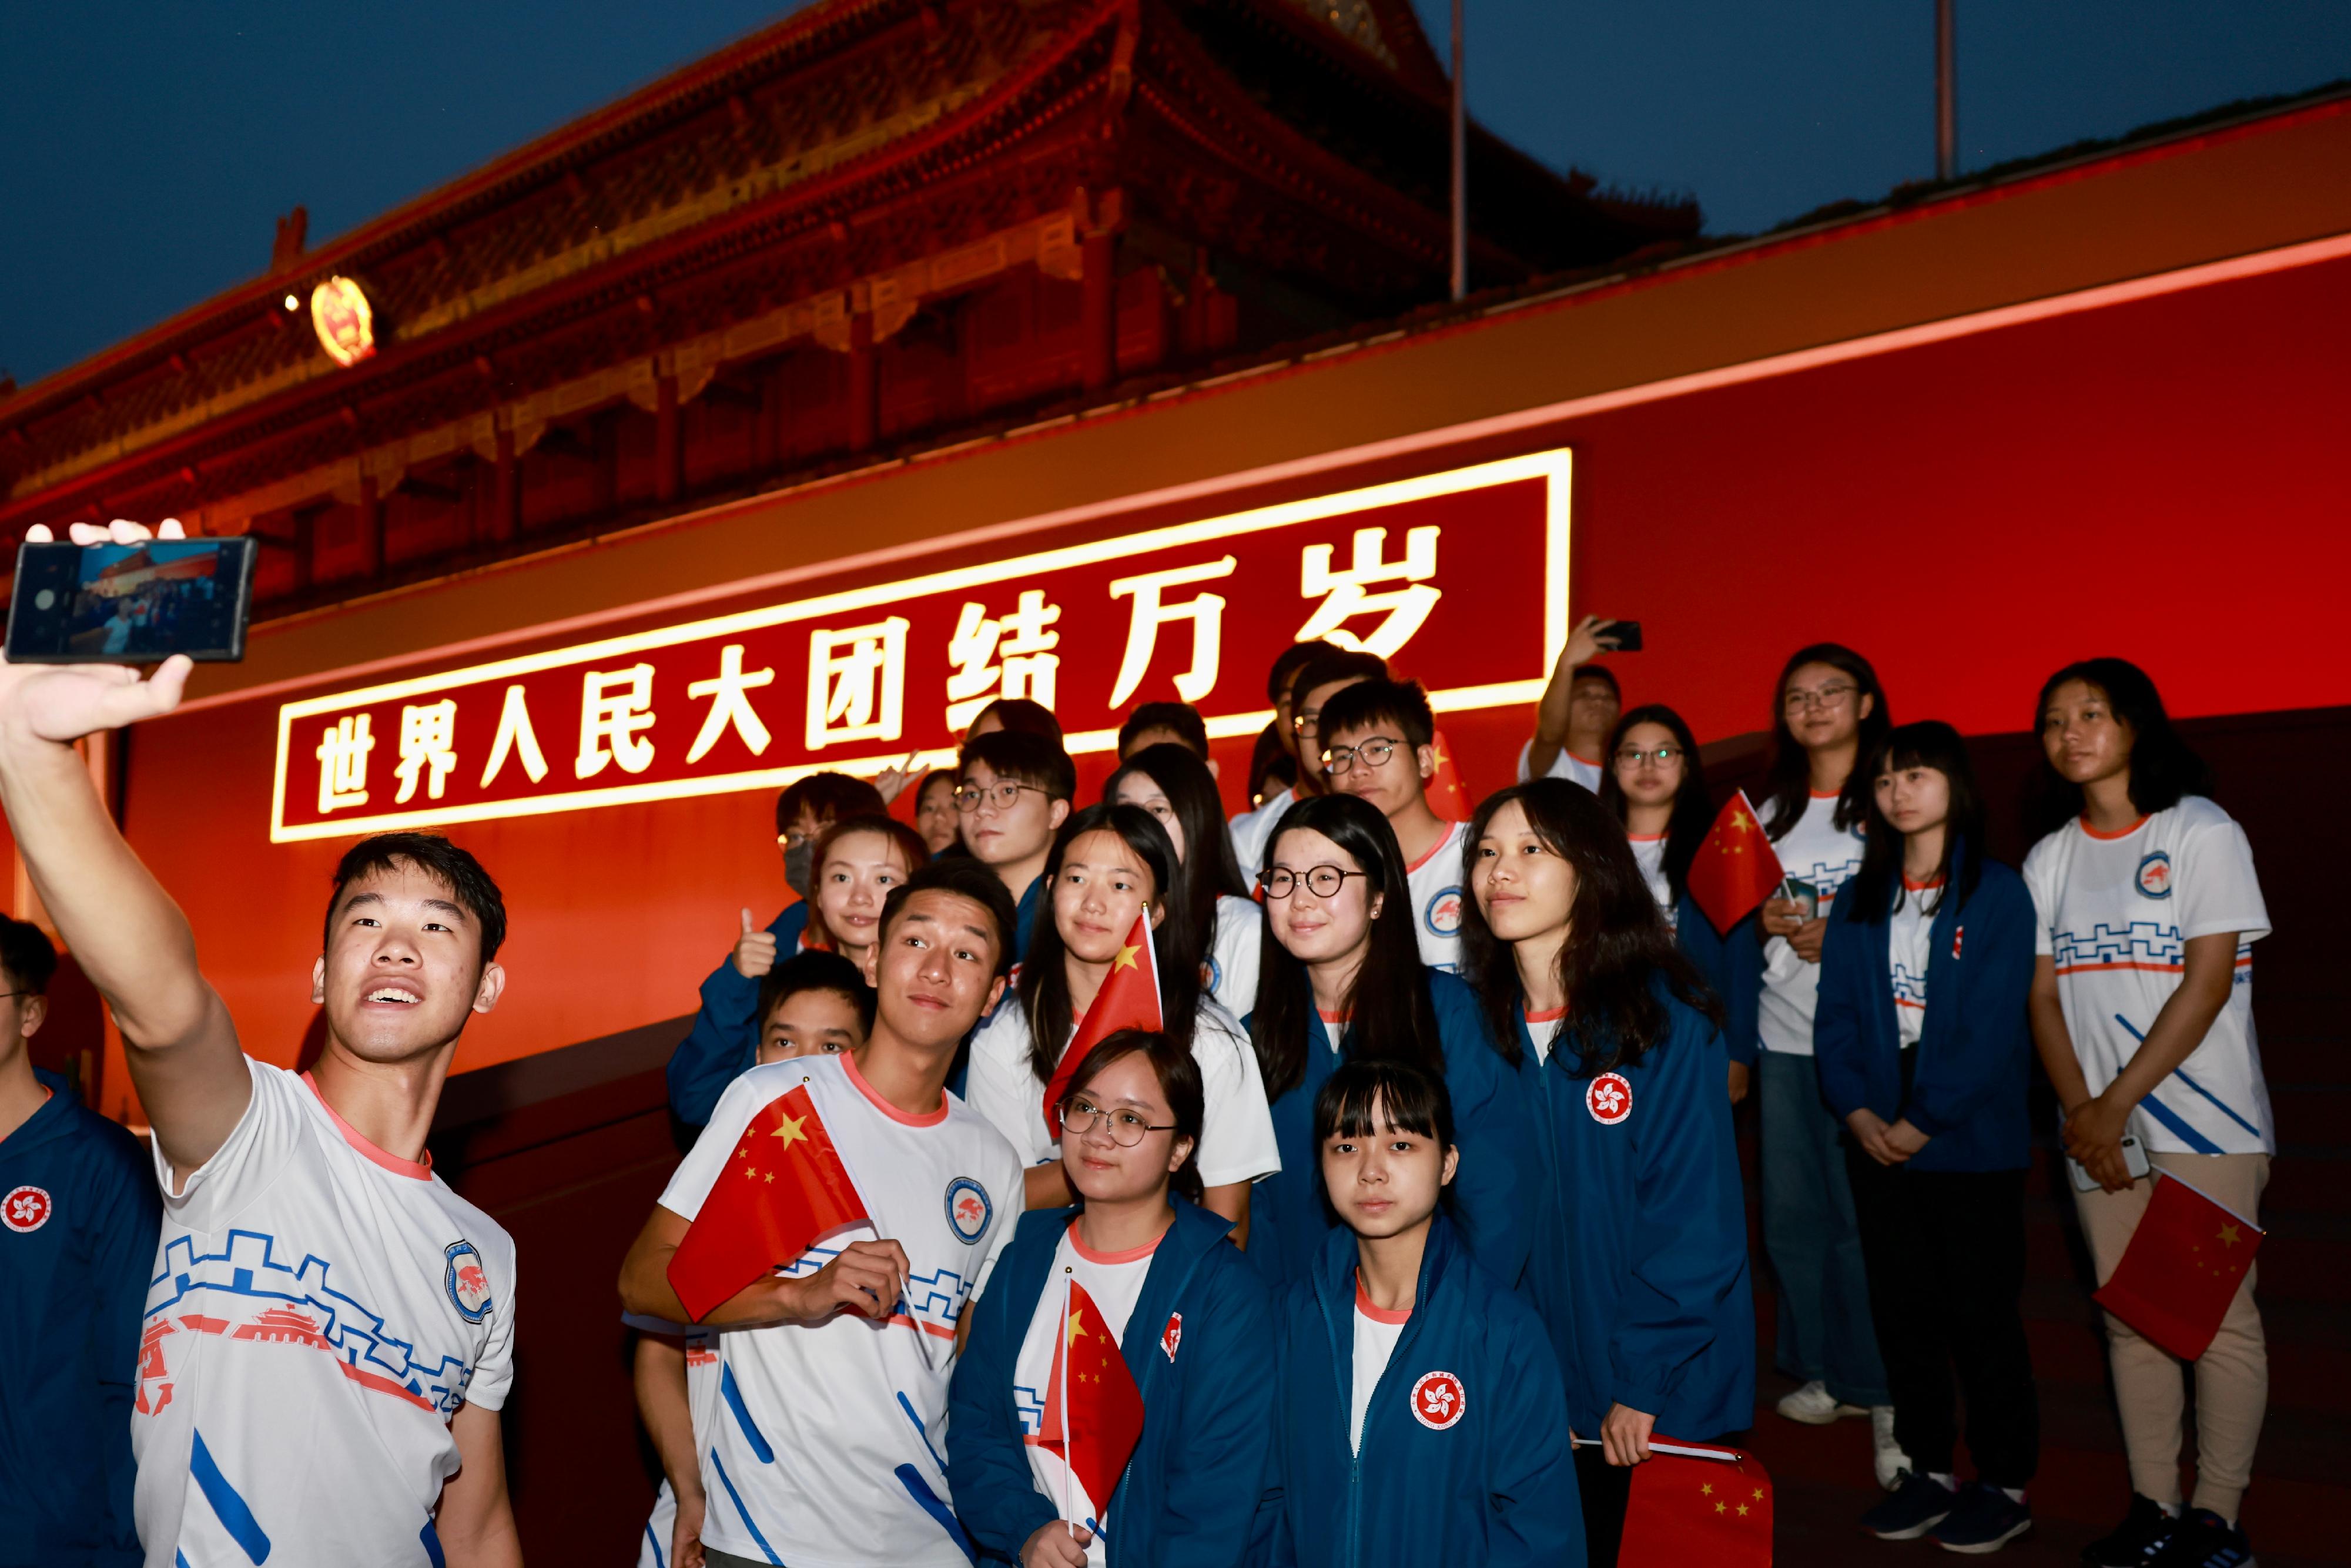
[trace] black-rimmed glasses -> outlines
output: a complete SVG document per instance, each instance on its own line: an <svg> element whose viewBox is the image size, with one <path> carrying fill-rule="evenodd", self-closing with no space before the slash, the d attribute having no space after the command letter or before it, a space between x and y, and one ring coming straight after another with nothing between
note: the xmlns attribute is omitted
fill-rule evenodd
<svg viewBox="0 0 2351 1568"><path fill-rule="evenodd" d="M1324 772L1335 777L1349 772L1358 759L1368 768L1375 769L1385 765L1403 743L1391 737L1375 737L1351 747L1342 746L1326 748L1321 755Z"/></svg>
<svg viewBox="0 0 2351 1568"><path fill-rule="evenodd" d="M1026 790L1045 794L1050 791L1010 780L1000 780L988 786L959 785L954 789L953 796L956 809L963 813L976 812L983 803L991 803L1000 810L1009 810L1017 801L1019 793Z"/></svg>
<svg viewBox="0 0 2351 1568"><path fill-rule="evenodd" d="M1367 877L1368 873L1324 864L1312 867L1302 873L1295 873L1286 867L1267 868L1258 874L1258 883L1269 899L1289 898L1301 880L1318 898L1335 898L1349 877Z"/></svg>

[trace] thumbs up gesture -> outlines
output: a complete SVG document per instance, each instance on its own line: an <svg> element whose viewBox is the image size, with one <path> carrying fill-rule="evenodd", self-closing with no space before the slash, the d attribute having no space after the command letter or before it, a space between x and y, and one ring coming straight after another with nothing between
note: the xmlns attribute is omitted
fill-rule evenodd
<svg viewBox="0 0 2351 1568"><path fill-rule="evenodd" d="M740 974L750 979L761 978L772 969L777 960L778 947L777 938L772 933L756 926L750 908L740 910L740 934L732 956L732 961Z"/></svg>

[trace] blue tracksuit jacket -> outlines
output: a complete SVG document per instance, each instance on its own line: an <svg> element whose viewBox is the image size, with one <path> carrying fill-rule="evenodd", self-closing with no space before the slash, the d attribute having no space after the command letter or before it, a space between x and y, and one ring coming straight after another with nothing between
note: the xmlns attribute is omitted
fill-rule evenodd
<svg viewBox="0 0 2351 1568"><path fill-rule="evenodd" d="M1724 939L1716 933L1707 915L1686 892L1678 898L1675 911L1677 943L1685 956L1697 967L1708 987L1720 998L1729 988L1725 969L1727 946Z"/></svg>
<svg viewBox="0 0 2351 1568"><path fill-rule="evenodd" d="M1586 1561L1580 1497L1556 1363L1533 1312L1470 1259L1441 1212L1430 1228L1414 1308L1366 1408L1360 1452L1349 1447L1358 1239L1345 1228L1327 1235L1308 1276L1290 1286L1281 1304L1271 1562L1278 1568L1434 1568L1445 1564L1495 1568L1580 1568ZM1418 1413L1426 1394L1457 1394L1458 1413L1434 1424Z"/></svg>
<svg viewBox="0 0 2351 1568"><path fill-rule="evenodd" d="M133 1463L130 1439L145 1298L155 1260L160 1217L158 1183L146 1148L125 1129L79 1105L58 1076L37 1072L52 1097L0 1144L0 1564L12 1568L113 1568L142 1561L132 1517Z"/></svg>
<svg viewBox="0 0 2351 1568"><path fill-rule="evenodd" d="M1612 1404L1655 1416L1658 1434L1701 1440L1750 1426L1754 1394L1754 1330L1741 1176L1733 1135L1721 1037L1703 1015L1660 992L1671 1018L1669 1034L1637 1064L1594 1076L1571 1048L1539 1061L1521 1018L1520 1080L1548 1135L1537 1140L1542 1160L1541 1226L1522 1288L1550 1332L1564 1377L1570 1416L1579 1435L1594 1436Z"/></svg>
<svg viewBox="0 0 2351 1568"><path fill-rule="evenodd" d="M1826 925L1814 1042L1823 1094L1840 1119L1866 1105L1890 1124L1905 1115L1930 1140L1907 1165L1918 1171L1985 1171L2023 1168L2030 1161L2026 1095L2032 1048L2027 1002L2034 966L2035 913L2029 892L2016 871L1987 860L1978 885L1965 902L1947 897L1930 923L1927 1008L1909 1098L1904 1102L1899 1081L1899 1033L1890 988L1890 918L1864 921L1840 914Z"/></svg>
<svg viewBox="0 0 2351 1568"><path fill-rule="evenodd" d="M1110 1504L1104 1545L1111 1568L1228 1568L1252 1559L1272 1429L1274 1388L1273 1309L1266 1288L1226 1239L1230 1223L1178 1197L1174 1222L1154 1255L1120 1350L1144 1399L1146 1424ZM1035 1488L1014 1393L1014 1364L1050 1276L1054 1254L1075 1207L1026 1213L973 1311L971 1334L953 1375L946 1440L949 1479L958 1519L990 1557L1017 1562L1020 1548L1036 1530L1059 1517L1056 1504ZM1165 1325L1181 1314L1176 1353L1163 1350Z"/></svg>
<svg viewBox="0 0 2351 1568"><path fill-rule="evenodd" d="M1489 1274L1514 1285L1526 1269L1535 1199L1524 1174L1533 1168L1535 1128L1509 1064L1494 1049L1470 988L1452 975L1428 972L1461 1156L1453 1189L1466 1244L1474 1249ZM1317 1017L1307 1049L1303 1081L1270 1103L1281 1170L1252 1185L1247 1254L1277 1290L1309 1273L1334 1221L1326 1208L1312 1129L1312 1106L1320 1089L1336 1069L1346 1043L1334 1051L1324 1026Z"/></svg>

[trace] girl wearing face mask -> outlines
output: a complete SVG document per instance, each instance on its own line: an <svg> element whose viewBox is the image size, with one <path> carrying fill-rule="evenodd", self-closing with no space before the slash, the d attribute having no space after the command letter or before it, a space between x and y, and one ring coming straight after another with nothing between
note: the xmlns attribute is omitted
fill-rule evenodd
<svg viewBox="0 0 2351 1568"><path fill-rule="evenodd" d="M1104 800L1143 808L1161 822L1180 859L1193 949L1205 955L1202 984L1218 1003L1236 1016L1245 1016L1254 1004L1263 916L1242 879L1223 818L1216 780L1196 753L1170 742L1143 748L1127 759L1104 785Z"/></svg>
<svg viewBox="0 0 2351 1568"><path fill-rule="evenodd" d="M1199 990L1199 959L1187 938L1187 905L1173 845L1156 820L1137 806L1097 804L1062 823L1039 880L1041 902L1016 982L973 1037L967 1099L1011 1142L1029 1166L1026 1207L1056 1207L1071 1201L1060 1152L1043 1119L1042 1096L1078 1024L1121 956L1139 914L1149 912L1166 1032L1193 1051L1200 1067L1206 1113L1197 1154L1206 1207L1246 1230L1249 1186L1280 1164L1255 1060L1238 1024Z"/></svg>
<svg viewBox="0 0 2351 1568"><path fill-rule="evenodd" d="M826 828L816 840L814 880L810 897L810 911L799 949L837 952L862 969L873 948L883 903L891 888L901 885L928 858L921 836L902 823L885 816L869 815L847 818Z"/></svg>
<svg viewBox="0 0 2351 1568"><path fill-rule="evenodd" d="M1600 1442L1575 1454L1591 1562L1614 1563L1635 1466L1649 1458L1652 1432L1701 1441L1752 1422L1753 1347L1743 1195L1727 1097L1718 1006L1667 926L1617 823L1594 795L1562 779L1538 779L1504 790L1482 803L1471 823L1470 906L1464 911L1463 954L1495 1037L1510 1042L1522 1095L1539 1118L1541 1167L1529 1177L1542 1207L1525 1288L1550 1333L1564 1374L1569 1419L1578 1436Z"/></svg>
<svg viewBox="0 0 2351 1568"><path fill-rule="evenodd" d="M1493 1568L1556 1568L1586 1561L1559 1364L1532 1311L1470 1259L1446 1211L1460 1160L1443 1080L1402 1061L1361 1060L1341 1066L1316 1092L1312 1126L1322 1185L1340 1220L1280 1304L1272 1563L1384 1568L1444 1562Z"/></svg>
<svg viewBox="0 0 2351 1568"><path fill-rule="evenodd" d="M1332 1225L1318 1179L1311 1110L1322 1083L1345 1061L1405 1061L1445 1081L1459 1124L1462 1158L1457 1187L1465 1243L1497 1279L1514 1285L1527 1264L1529 1196L1522 1185L1532 1131L1508 1063L1489 1040L1473 994L1457 977L1426 969L1420 959L1404 859L1392 828L1376 807L1357 796L1328 795L1301 800L1284 813L1270 840L1268 866L1260 875L1267 910L1256 1007L1247 1021L1270 1104L1282 1169L1252 1189L1250 1253L1277 1286L1308 1274Z"/></svg>
<svg viewBox="0 0 2351 1568"><path fill-rule="evenodd" d="M1992 1552L2032 1525L2023 1497L2037 1463L2037 1407L2019 1300L2024 1270L2023 1185L2028 1157L2026 1097L2033 914L2021 877L1982 855L1983 812L1964 743L1950 726L1932 721L1893 728L1863 765L1875 794L1863 866L1844 889L1825 939L1814 1039L1823 1095L1852 1134L1845 1152L1865 1257L1874 1324L1896 1407L1897 1438L1912 1462L1893 1493L1864 1515L1863 1525L1884 1539L1932 1538L1956 1552ZM1958 1433L1950 1377L1955 1366L1963 1390L1976 1479L1962 1488L1952 1471Z"/></svg>
<svg viewBox="0 0 2351 1568"><path fill-rule="evenodd" d="M1028 1211L972 1311L970 1337L955 1370L946 1446L957 1517L985 1550L1029 1568L1224 1568L1248 1559L1265 1472L1274 1395L1271 1302L1260 1280L1226 1239L1230 1222L1196 1205L1203 1187L1193 1157L1204 1127L1203 1085L1192 1052L1168 1035L1129 1030L1109 1035L1079 1064L1063 1111L1062 1169L1080 1207ZM1089 1499L1053 1444L1055 1343L1072 1329L1066 1317L1064 1281L1075 1281L1104 1321L1078 1322L1075 1333L1109 1332L1143 1398L1143 1436L1110 1497Z"/></svg>

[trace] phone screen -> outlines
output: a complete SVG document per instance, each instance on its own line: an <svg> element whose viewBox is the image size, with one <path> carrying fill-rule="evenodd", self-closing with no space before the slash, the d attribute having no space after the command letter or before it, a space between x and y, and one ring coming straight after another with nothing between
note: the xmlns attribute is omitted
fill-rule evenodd
<svg viewBox="0 0 2351 1568"><path fill-rule="evenodd" d="M6 636L6 655L11 663L154 663L179 653L202 661L235 661L243 654L256 541L249 537L186 540L152 539L131 544L26 543L19 549Z"/></svg>

